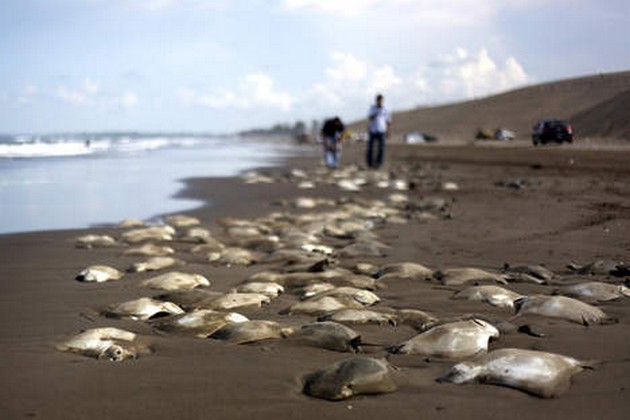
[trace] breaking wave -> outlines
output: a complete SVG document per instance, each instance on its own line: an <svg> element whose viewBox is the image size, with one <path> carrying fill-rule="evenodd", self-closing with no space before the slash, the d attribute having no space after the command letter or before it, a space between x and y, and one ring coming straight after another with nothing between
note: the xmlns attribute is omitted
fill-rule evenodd
<svg viewBox="0 0 630 420"><path fill-rule="evenodd" d="M167 136L131 135L71 135L49 136L21 136L6 136L0 137L0 158L32 158L65 157L111 154L126 154L139 153L167 148L180 147L193 147L205 142L217 141L216 137L188 136L181 136L171 135Z"/></svg>

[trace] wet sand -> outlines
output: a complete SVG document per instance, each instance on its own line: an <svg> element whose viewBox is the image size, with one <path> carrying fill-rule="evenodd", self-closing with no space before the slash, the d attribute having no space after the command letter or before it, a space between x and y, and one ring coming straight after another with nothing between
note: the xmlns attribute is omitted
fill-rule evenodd
<svg viewBox="0 0 630 420"><path fill-rule="evenodd" d="M372 419L395 418L525 418L619 419L628 417L630 384L630 298L599 304L600 309L619 322L608 325L585 326L549 318L527 315L517 321L545 334L540 338L518 333L506 334L490 344L490 349L513 347L549 351L604 363L574 376L569 391L556 399L543 399L500 386L439 384L435 381L453 362L427 361L419 356L388 355L399 388L395 393L330 402L302 395L299 380L300 376L352 355L272 340L248 345L232 345L209 339L182 338L155 333L147 323L98 317L98 308L148 294L137 284L156 273L128 274L116 283L86 284L74 281L75 274L90 264L107 264L123 269L139 259L122 255L121 248L76 249L73 239L89 231L121 236L119 228L103 228L80 231L59 231L0 236L0 356L2 373L0 415L4 419L30 418L153 419L351 418ZM559 275L559 283L594 280L621 283L626 279L603 275L578 277L564 267L571 261L585 263L602 258L630 262L630 149L606 150L579 150L568 146L537 149L523 146L502 147L448 146L415 147L392 145L387 150L387 169L396 172L406 167L423 173L422 182L406 193L411 197L439 196L448 199L450 217L379 226L375 230L381 241L391 246L386 256L340 259L340 265L348 267L361 260L378 264L402 261L417 262L434 269L468 266L498 270L506 263L542 264ZM277 202L299 196L338 198L346 196L384 199L393 191L375 188L352 194L329 185L302 191L290 182L247 185L240 179L191 179L181 196L213 200L213 205L190 212L213 232L220 230L216 222L223 217L255 218L283 209ZM118 364L55 351L54 344L82 330L99 326L118 326L151 337L156 352ZM397 280L376 291L382 300L377 306L423 309L440 318L476 312L497 319L509 319L513 314L478 302L451 300L453 292L431 282L412 283ZM246 267L226 267L205 263L187 253L190 244L176 243L177 256L189 262L181 270L203 274L212 280L211 290L226 292L255 272L275 268L264 263ZM363 348L369 356L386 357L385 349L417 334L409 326L353 326L370 345ZM279 315L280 311L296 301L296 296L283 295L261 309L243 311L249 318L274 320L291 325L313 321L313 317ZM319 163L319 150L308 150L305 155L264 173L281 174L294 167L315 168ZM524 294L550 294L555 286L514 283L508 287ZM353 145L344 151L343 164L362 163L363 145ZM448 180L457 183L458 191L444 191L439 187ZM496 184L517 180L525 187L517 189Z"/></svg>

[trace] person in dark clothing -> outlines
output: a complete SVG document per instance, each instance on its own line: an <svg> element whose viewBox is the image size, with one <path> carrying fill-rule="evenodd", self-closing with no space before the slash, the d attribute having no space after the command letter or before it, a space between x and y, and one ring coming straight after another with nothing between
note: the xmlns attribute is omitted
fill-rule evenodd
<svg viewBox="0 0 630 420"><path fill-rule="evenodd" d="M345 129L344 125L339 117L335 117L325 121L323 126L321 132L325 163L328 168L335 169L339 167L339 162L341 153L343 134Z"/></svg>

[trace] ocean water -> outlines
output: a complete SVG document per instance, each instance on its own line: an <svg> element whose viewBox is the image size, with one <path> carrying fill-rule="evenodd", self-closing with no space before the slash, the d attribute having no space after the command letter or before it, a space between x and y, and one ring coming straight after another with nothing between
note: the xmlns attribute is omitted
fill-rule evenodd
<svg viewBox="0 0 630 420"><path fill-rule="evenodd" d="M175 194L183 187L182 180L191 177L223 177L234 176L248 169L273 165L289 155L299 153L299 146L285 143L254 141L235 137L123 134L99 135L17 136L0 136L0 234L34 231L82 228L97 225L117 223L126 218L134 218L150 221L157 215L192 209L202 204L198 201L175 198ZM212 196L210 201L221 199Z"/></svg>

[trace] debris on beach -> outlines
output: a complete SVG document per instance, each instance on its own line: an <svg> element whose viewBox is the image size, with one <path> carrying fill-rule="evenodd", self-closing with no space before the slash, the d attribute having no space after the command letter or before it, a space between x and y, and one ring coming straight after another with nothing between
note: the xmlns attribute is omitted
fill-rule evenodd
<svg viewBox="0 0 630 420"><path fill-rule="evenodd" d="M75 278L77 281L84 282L90 282L101 283L111 281L118 280L123 277L124 273L112 267L104 265L92 265L81 271Z"/></svg>

